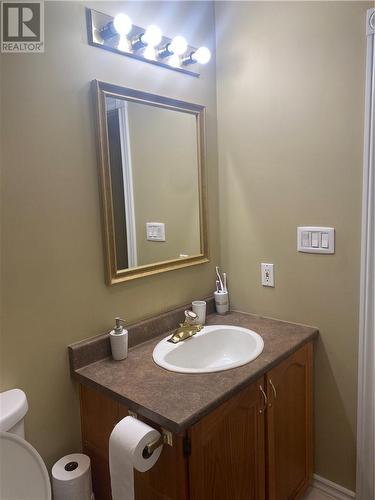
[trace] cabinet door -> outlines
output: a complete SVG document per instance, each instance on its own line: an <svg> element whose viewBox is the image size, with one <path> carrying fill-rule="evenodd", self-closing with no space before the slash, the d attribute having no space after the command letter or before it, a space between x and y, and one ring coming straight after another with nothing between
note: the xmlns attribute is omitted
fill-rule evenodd
<svg viewBox="0 0 375 500"><path fill-rule="evenodd" d="M109 438L113 428L119 420L118 415L118 403L95 390L85 386L81 385L80 390L81 414L81 420L82 442L83 452L89 456L91 460L92 478L93 488L96 500L111 500L110 478L108 461L109 445Z"/></svg>
<svg viewBox="0 0 375 500"><path fill-rule="evenodd" d="M268 461L268 494L269 500L287 500L299 498L310 482L312 473L312 343L306 345L272 370L267 375L267 392L269 399L267 414Z"/></svg>
<svg viewBox="0 0 375 500"><path fill-rule="evenodd" d="M265 443L264 439L265 423L264 409L265 401L260 388L264 388L264 377L235 396L208 415L190 429L191 453L189 461L189 472L190 500L265 500Z"/></svg>
<svg viewBox="0 0 375 500"><path fill-rule="evenodd" d="M93 487L96 500L112 500L110 480L109 461L109 439L112 431L117 422L128 415L128 409L122 405L95 390L82 385L80 394L81 400L81 421L83 450L91 459ZM134 470L134 487L136 500L188 500L187 460L184 454L183 445L184 434L173 435L173 447L164 445L161 455L153 468L143 473ZM146 419L141 419L158 430L162 430Z"/></svg>

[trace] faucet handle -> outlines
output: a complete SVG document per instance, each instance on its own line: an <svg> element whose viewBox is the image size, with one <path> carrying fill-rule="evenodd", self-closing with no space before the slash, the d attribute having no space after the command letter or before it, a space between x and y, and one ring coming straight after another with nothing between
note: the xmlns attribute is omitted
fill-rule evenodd
<svg viewBox="0 0 375 500"><path fill-rule="evenodd" d="M197 314L190 310L185 310L185 319L188 324L193 324L197 318L198 317Z"/></svg>

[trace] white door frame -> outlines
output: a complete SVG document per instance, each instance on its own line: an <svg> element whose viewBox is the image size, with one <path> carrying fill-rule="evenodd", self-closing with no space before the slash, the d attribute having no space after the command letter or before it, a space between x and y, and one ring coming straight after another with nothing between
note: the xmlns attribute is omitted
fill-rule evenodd
<svg viewBox="0 0 375 500"><path fill-rule="evenodd" d="M374 45L375 17L375 9L370 9L367 13L367 56L365 126L363 183L361 272L360 297L359 348L358 392L357 458L357 499L362 500L374 500L375 496L375 329L375 200L375 177L374 154L375 112L375 49Z"/></svg>
<svg viewBox="0 0 375 500"><path fill-rule="evenodd" d="M128 113L128 104L126 101L122 101L123 105L118 109L121 146L122 167L123 175L125 210L127 240L128 268L137 267L137 249L136 228L135 217L134 194L132 168Z"/></svg>

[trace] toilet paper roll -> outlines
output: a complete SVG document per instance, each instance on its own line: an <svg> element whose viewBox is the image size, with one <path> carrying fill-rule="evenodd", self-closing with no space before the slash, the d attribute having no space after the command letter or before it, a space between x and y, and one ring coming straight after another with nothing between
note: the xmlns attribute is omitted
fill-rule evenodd
<svg viewBox="0 0 375 500"><path fill-rule="evenodd" d="M112 496L112 500L134 500L134 468L141 472L144 472L152 468L157 461L162 451L162 446L156 449L149 458L144 458L142 453L146 445L156 440L160 437L160 433L146 424L132 417L128 416L121 420L114 428L111 434L109 442L109 460L111 480Z"/></svg>
<svg viewBox="0 0 375 500"><path fill-rule="evenodd" d="M53 465L52 472L52 482L53 496L54 500L92 500L93 496L92 490L91 473L90 458L86 455L77 453L64 456Z"/></svg>

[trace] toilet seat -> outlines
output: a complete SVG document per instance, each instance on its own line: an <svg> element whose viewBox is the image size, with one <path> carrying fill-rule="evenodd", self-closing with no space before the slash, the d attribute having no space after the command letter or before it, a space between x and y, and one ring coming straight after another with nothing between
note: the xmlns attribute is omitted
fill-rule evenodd
<svg viewBox="0 0 375 500"><path fill-rule="evenodd" d="M0 431L0 496L1 500L51 500L51 487L48 472L42 459L36 450L26 441L17 435L7 432Z"/></svg>

